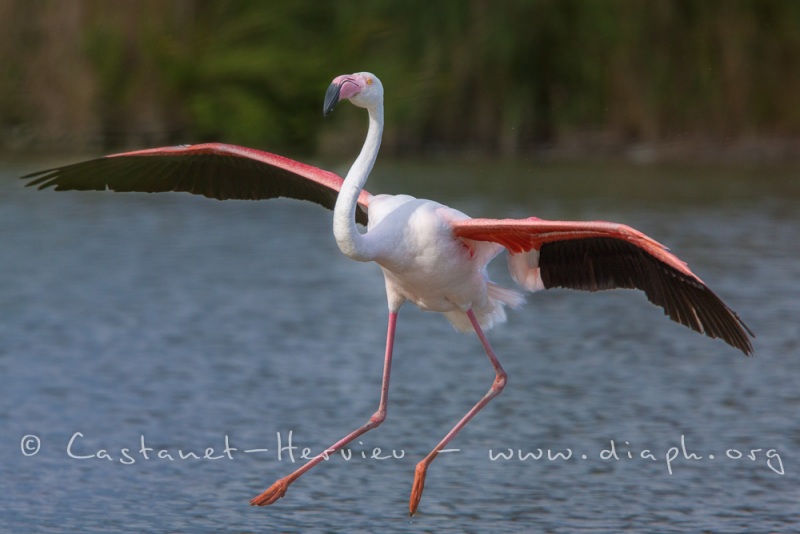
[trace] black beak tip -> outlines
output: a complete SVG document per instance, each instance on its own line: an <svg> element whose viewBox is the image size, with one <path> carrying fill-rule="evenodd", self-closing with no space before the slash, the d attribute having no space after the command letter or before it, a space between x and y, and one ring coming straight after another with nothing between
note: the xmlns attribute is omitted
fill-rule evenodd
<svg viewBox="0 0 800 534"><path fill-rule="evenodd" d="M338 84L331 84L326 91L323 108L323 116L326 116L332 112L339 100L340 88L342 87Z"/></svg>

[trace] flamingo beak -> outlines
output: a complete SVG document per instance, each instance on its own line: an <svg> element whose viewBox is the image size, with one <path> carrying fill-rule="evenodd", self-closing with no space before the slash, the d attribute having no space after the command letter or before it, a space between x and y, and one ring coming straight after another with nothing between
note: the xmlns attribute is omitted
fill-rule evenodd
<svg viewBox="0 0 800 534"><path fill-rule="evenodd" d="M323 113L325 117L331 112L340 100L351 99L360 93L368 85L360 75L341 75L334 79L326 92L323 108Z"/></svg>
<svg viewBox="0 0 800 534"><path fill-rule="evenodd" d="M331 113L339 101L340 94L341 88L341 83L337 83L334 81L328 88L325 95L323 107L323 116L326 116Z"/></svg>

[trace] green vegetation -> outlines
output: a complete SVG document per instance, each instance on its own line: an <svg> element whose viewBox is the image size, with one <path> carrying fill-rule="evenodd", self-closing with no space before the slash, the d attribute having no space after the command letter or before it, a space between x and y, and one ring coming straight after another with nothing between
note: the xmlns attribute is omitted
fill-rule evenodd
<svg viewBox="0 0 800 534"><path fill-rule="evenodd" d="M369 69L381 77L388 92L386 149L395 153L434 150L477 150L485 153L520 154L545 146L654 143L696 138L724 142L745 138L800 138L800 2L789 0L471 0L335 2L284 0L257 2L238 0L106 1L6 0L0 7L0 141L8 147L111 149L157 143L218 140L296 152L314 152L322 139L329 150L342 145L320 120L321 95L334 74ZM337 124L357 124L358 117L337 118Z"/></svg>

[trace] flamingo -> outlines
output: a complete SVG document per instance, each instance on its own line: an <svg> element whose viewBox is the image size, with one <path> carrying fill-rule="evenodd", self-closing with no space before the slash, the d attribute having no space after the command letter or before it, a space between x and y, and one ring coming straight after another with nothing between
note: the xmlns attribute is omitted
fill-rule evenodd
<svg viewBox="0 0 800 534"><path fill-rule="evenodd" d="M440 203L404 195L373 195L363 190L379 151L384 123L382 82L372 73L361 72L334 78L324 97L323 114L327 116L342 99L367 110L369 121L365 143L344 179L329 171L266 152L228 144L212 143L156 148L116 154L29 174L27 185L60 190L102 190L148 192L182 191L218 199L262 199L282 197L309 200L333 210L333 233L340 250L353 261L375 261L383 271L388 307L388 321L379 407L366 422L249 501L259 506L275 503L299 477L359 436L381 425L386 418L394 339L399 309L407 300L424 310L442 312L458 331L475 331L496 375L489 389L416 466L409 503L410 515L417 513L428 468L437 455L479 411L504 390L508 378L484 331L506 319L505 307L515 308L523 304L523 294L488 280L486 265L505 248L512 279L528 292L561 287L592 291L620 288L638 288L672 320L713 338L719 338L750 356L752 331L689 267L658 242L626 225L601 221L550 221L533 217L525 219L475 219ZM360 232L357 223L366 224L366 232Z"/></svg>

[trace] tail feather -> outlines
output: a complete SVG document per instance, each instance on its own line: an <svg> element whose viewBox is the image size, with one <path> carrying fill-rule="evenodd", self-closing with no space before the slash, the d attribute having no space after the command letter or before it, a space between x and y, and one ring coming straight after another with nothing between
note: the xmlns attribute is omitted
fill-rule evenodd
<svg viewBox="0 0 800 534"><path fill-rule="evenodd" d="M487 289L487 299L485 305L473 309L482 329L487 330L491 329L494 325L502 323L506 321L505 305L515 309L521 307L525 301L525 296L516 291L501 286L492 282L488 282ZM471 332L473 328L464 310L455 310L444 314L457 330L464 332Z"/></svg>

